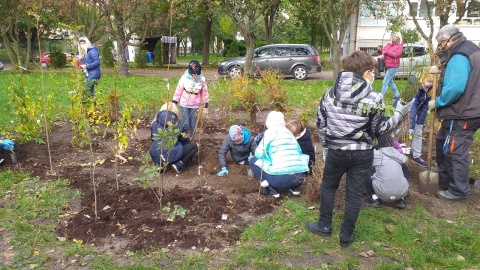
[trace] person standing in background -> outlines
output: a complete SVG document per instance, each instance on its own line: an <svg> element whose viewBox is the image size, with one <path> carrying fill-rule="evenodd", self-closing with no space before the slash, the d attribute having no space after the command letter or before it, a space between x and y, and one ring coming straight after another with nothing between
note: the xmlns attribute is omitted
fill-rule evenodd
<svg viewBox="0 0 480 270"><path fill-rule="evenodd" d="M87 95L91 98L95 97L94 91L95 87L98 83L98 82L101 77L100 62L100 58L98 48L95 46L93 46L87 37L81 37L79 40L79 44L84 53L79 66L85 74L86 78L85 90L86 92L83 98L83 101L86 102Z"/></svg>
<svg viewBox="0 0 480 270"><path fill-rule="evenodd" d="M400 59L403 52L403 39L400 33L392 33L391 42L385 45L382 51L385 64L385 76L383 80L382 88L381 92L384 97L389 86L394 93L395 97L393 107L395 107L397 102L400 98L400 94L397 87L394 82L394 77L400 65Z"/></svg>
<svg viewBox="0 0 480 270"><path fill-rule="evenodd" d="M190 137L194 136L197 117L197 110L204 104L203 114L208 115L208 108L209 96L206 79L201 72L202 70L200 63L196 60L192 60L189 64L187 69L180 79L173 97L172 102L176 104L180 104L183 125L189 130L188 133Z"/></svg>

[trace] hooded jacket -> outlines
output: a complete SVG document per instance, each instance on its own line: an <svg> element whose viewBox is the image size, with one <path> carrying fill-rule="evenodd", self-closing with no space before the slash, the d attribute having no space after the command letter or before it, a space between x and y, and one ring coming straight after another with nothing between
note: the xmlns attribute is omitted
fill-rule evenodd
<svg viewBox="0 0 480 270"><path fill-rule="evenodd" d="M371 85L362 77L356 73L343 71L338 74L334 86L325 93L321 101L317 114L317 125L320 141L324 147L336 150L364 150L373 149L376 144L375 138L394 128L396 124L394 118L385 116L385 107L381 93L373 91Z"/></svg>
<svg viewBox="0 0 480 270"><path fill-rule="evenodd" d="M404 177L401 164L405 164L408 159L406 156L400 153L393 147L384 147L374 151L374 156L373 167L375 168L375 172L372 177L372 185L377 196L382 200L386 202L397 201L403 198L407 194L409 185L408 180Z"/></svg>
<svg viewBox="0 0 480 270"><path fill-rule="evenodd" d="M282 175L300 173L309 171L308 163L309 161L309 156L303 154L301 149L291 131L286 128L284 118L282 113L274 111L271 111L267 117L266 122L267 129L264 134L255 151L255 156L258 160L254 163L265 172L271 175Z"/></svg>
<svg viewBox="0 0 480 270"><path fill-rule="evenodd" d="M206 80L202 73L196 77L198 78L194 78L188 73L188 69L181 77L177 86L172 100L175 104L179 103L181 107L190 108L198 108L204 103L206 108L208 108L209 96Z"/></svg>
<svg viewBox="0 0 480 270"><path fill-rule="evenodd" d="M297 141L301 149L303 154L305 154L309 156L309 166L311 169L314 165L316 160L315 157L315 150L312 141L312 135L310 131L306 128L305 128L303 132L301 134L299 138L297 138Z"/></svg>
<svg viewBox="0 0 480 270"><path fill-rule="evenodd" d="M244 136L244 140L241 144L237 144L232 140L230 136L227 136L224 141L218 155L220 166L222 168L227 166L226 158L226 154L230 151L231 156L234 161L238 163L247 159L249 155L255 153L256 145L254 138L251 133L246 127L240 126L242 130Z"/></svg>
<svg viewBox="0 0 480 270"><path fill-rule="evenodd" d="M88 41L89 46L86 53L82 59L81 62L86 65L87 71L88 69L88 74L87 79L100 79L101 77L100 64L100 60L98 48L96 46L92 46Z"/></svg>
<svg viewBox="0 0 480 270"><path fill-rule="evenodd" d="M159 133L159 129L164 129L170 126L175 126L178 122L178 117L174 112L170 111L160 111L157 115L156 120L152 123L151 134L153 141L149 151L150 154L154 163L158 165L161 164L160 155L162 155L164 159L163 162L167 161L170 163L174 163L181 159L183 152L183 145L189 143L189 139L185 139L182 135L179 135L174 138L172 138L173 142L164 141L162 138L154 139L154 136ZM180 126L176 126L181 132L183 131ZM173 145L172 147L167 147L169 146L166 144Z"/></svg>

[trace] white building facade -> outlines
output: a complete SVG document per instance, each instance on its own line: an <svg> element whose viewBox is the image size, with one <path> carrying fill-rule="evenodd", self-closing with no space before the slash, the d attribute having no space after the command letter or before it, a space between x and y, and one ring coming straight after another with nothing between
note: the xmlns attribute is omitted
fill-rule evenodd
<svg viewBox="0 0 480 270"><path fill-rule="evenodd" d="M360 4L359 11L356 15L352 16L349 28L347 30L346 36L343 45L343 54L346 55L356 50L363 50L370 53L379 45L384 45L388 43L390 39L390 33L386 31L387 25L387 19L375 19L365 5ZM457 24L467 38L469 40L478 45L480 42L480 4L476 4L479 6L471 7ZM411 14L416 14L417 20L427 36L430 31L425 18L427 15L426 0L411 0L412 6L410 10L408 3L404 1L405 10L399 11L391 9L390 13L394 15L399 12L407 18L407 27L410 29L417 29L415 25ZM433 39L435 39L440 23L439 16L433 16L434 26L434 30ZM452 7L452 11L449 17L449 23L453 23L457 19L456 8ZM418 44L428 45L422 37ZM433 40L433 46L437 46L436 41ZM438 14L435 9L433 14Z"/></svg>

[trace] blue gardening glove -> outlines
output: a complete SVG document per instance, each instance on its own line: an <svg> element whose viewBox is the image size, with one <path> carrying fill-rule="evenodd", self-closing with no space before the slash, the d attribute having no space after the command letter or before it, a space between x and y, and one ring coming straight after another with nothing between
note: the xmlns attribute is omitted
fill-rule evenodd
<svg viewBox="0 0 480 270"><path fill-rule="evenodd" d="M248 156L248 161L250 161L253 157L253 155L249 155L251 156Z"/></svg>
<svg viewBox="0 0 480 270"><path fill-rule="evenodd" d="M226 167L223 167L220 172L217 173L217 176L223 176L229 173L228 172L228 171Z"/></svg>
<svg viewBox="0 0 480 270"><path fill-rule="evenodd" d="M14 147L14 142L11 140L2 140L1 147L3 149L9 151L13 151Z"/></svg>

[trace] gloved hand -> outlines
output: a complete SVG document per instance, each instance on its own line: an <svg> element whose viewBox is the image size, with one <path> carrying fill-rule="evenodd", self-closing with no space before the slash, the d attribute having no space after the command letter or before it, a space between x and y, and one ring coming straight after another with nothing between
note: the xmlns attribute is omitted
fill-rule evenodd
<svg viewBox="0 0 480 270"><path fill-rule="evenodd" d="M402 148L406 146L406 144L404 143L400 143L399 146L400 147Z"/></svg>
<svg viewBox="0 0 480 270"><path fill-rule="evenodd" d="M414 130L413 129L409 129L408 133L409 137L410 142L413 138L413 134Z"/></svg>
<svg viewBox="0 0 480 270"><path fill-rule="evenodd" d="M395 110L401 114L403 116L405 116L410 110L412 106L415 99L413 97L411 100L405 103L404 103L401 101L397 102L397 104L395 108Z"/></svg>
<svg viewBox="0 0 480 270"><path fill-rule="evenodd" d="M410 154L411 152L411 148L410 147L408 148L401 148L401 149L404 155L405 154Z"/></svg>
<svg viewBox="0 0 480 270"><path fill-rule="evenodd" d="M14 142L11 140L2 140L2 143L0 144L1 148L0 149L3 149L9 151L13 151L14 147Z"/></svg>
<svg viewBox="0 0 480 270"><path fill-rule="evenodd" d="M226 167L223 167L220 172L217 173L217 176L223 176L229 173Z"/></svg>
<svg viewBox="0 0 480 270"><path fill-rule="evenodd" d="M250 161L253 157L253 155L249 155L251 156L248 156L248 160L250 163Z"/></svg>
<svg viewBox="0 0 480 270"><path fill-rule="evenodd" d="M435 100L430 100L428 103L428 110L430 111L435 109L436 107Z"/></svg>
<svg viewBox="0 0 480 270"><path fill-rule="evenodd" d="M329 148L325 147L323 149L323 160L326 161L326 158L328 153L328 149Z"/></svg>

